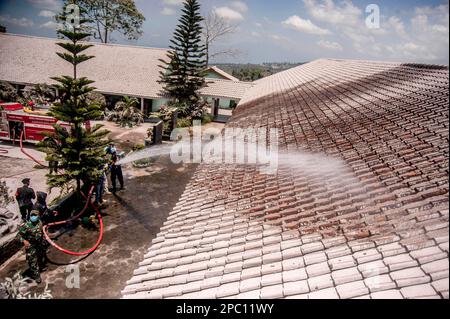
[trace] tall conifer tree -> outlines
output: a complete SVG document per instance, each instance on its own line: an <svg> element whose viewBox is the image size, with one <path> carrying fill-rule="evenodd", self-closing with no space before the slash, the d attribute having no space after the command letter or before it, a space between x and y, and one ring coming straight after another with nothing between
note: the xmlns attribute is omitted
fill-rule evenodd
<svg viewBox="0 0 450 319"><path fill-rule="evenodd" d="M102 173L100 167L104 157L104 148L107 144L105 138L109 132L102 129L102 124L91 127L84 125L89 121L94 120L103 114L102 106L90 103L87 95L96 88L89 86L94 82L84 77L78 77L76 66L94 57L82 53L93 46L80 41L87 38L90 34L83 32L83 25L85 21L81 16L79 25L66 25L65 29L57 31L60 35L69 41L57 44L67 52L57 52L57 55L73 66L73 75L51 78L57 82L56 88L58 89L60 102L53 104L49 113L59 121L70 124L70 129L58 124L54 125L55 132L47 135L46 139L38 146L46 153L48 161L58 162L59 172L51 172L47 175L48 185L52 188L68 189L75 182L78 195L80 194L82 183L90 185L97 182Z"/></svg>
<svg viewBox="0 0 450 319"><path fill-rule="evenodd" d="M195 103L198 99L197 92L205 83L204 76L204 71L206 67L206 48L202 41L202 24L203 18L200 14L200 5L198 0L186 0L182 12L182 16L171 40L170 50L168 54L168 61L160 60L163 64L161 73L161 82L165 85L165 89L172 97L181 102Z"/></svg>

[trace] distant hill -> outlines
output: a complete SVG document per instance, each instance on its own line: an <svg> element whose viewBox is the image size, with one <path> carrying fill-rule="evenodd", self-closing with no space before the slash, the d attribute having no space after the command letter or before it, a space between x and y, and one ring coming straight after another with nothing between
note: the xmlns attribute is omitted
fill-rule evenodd
<svg viewBox="0 0 450 319"><path fill-rule="evenodd" d="M303 64L305 63L277 63L249 64L216 64L218 67L242 81L254 81L286 70Z"/></svg>

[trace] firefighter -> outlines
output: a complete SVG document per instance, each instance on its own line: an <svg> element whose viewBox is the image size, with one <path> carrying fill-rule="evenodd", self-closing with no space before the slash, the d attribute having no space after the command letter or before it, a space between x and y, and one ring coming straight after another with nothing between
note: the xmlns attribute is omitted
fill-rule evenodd
<svg viewBox="0 0 450 319"><path fill-rule="evenodd" d="M117 151L117 150L114 143L111 142L105 149L106 154L108 155L112 155L118 152Z"/></svg>
<svg viewBox="0 0 450 319"><path fill-rule="evenodd" d="M33 204L32 199L33 201L36 197L34 190L30 187L30 178L26 178L22 180L23 187L17 189L15 196L18 203L21 215L23 221L27 221L29 215L33 208Z"/></svg>
<svg viewBox="0 0 450 319"><path fill-rule="evenodd" d="M24 244L26 256L26 259L29 265L29 269L32 279L36 281L39 285L41 282L41 272L46 270L46 257L42 224L40 220L38 211L32 211L30 214L30 220L23 223L19 226L19 231L18 236L20 241Z"/></svg>
<svg viewBox="0 0 450 319"><path fill-rule="evenodd" d="M111 176L112 188L112 192L114 195L117 191L117 179L119 182L120 186L120 190L124 190L124 182L122 169L121 165L116 165L119 160L119 158L116 152L115 151L112 155L111 162Z"/></svg>

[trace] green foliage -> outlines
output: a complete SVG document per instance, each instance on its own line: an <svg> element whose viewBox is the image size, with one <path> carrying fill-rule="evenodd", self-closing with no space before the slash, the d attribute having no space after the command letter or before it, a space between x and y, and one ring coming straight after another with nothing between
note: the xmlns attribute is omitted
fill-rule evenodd
<svg viewBox="0 0 450 319"><path fill-rule="evenodd" d="M102 44L110 42L111 34L117 32L121 34L129 40L135 40L140 38L143 33L142 26L145 18L136 6L135 1L131 0L63 0L63 8L66 8L67 5L75 3L80 7L80 11L84 13L85 20L85 29L97 39L101 40ZM65 22L65 15L60 15L55 18L59 22Z"/></svg>
<svg viewBox="0 0 450 319"><path fill-rule="evenodd" d="M18 96L16 88L10 84L6 82L2 81L0 81L0 101L7 102L17 102L18 98Z"/></svg>
<svg viewBox="0 0 450 319"><path fill-rule="evenodd" d="M205 84L204 73L207 64L206 59L206 48L202 41L202 27L201 22L204 20L200 14L200 5L198 0L186 0L184 3L184 8L178 25L171 40L170 50L167 57L167 61L161 60L163 70L160 72L161 78L161 83L163 83L166 91L177 101L182 103L196 101L198 100L197 90Z"/></svg>
<svg viewBox="0 0 450 319"><path fill-rule="evenodd" d="M178 115L179 109L177 109L176 104L172 104L170 105L165 105L161 106L159 112L153 113L149 116L152 118L158 118L163 121L163 135L167 136L171 136L170 135L172 131L176 126L176 123L174 122L175 118L175 113L176 111Z"/></svg>
<svg viewBox="0 0 450 319"><path fill-rule="evenodd" d="M185 118L191 120L198 119L202 119L207 112L208 104L205 100L201 99L197 99L192 101L177 102L175 101L169 105L173 108L177 108L179 111L179 118Z"/></svg>
<svg viewBox="0 0 450 319"><path fill-rule="evenodd" d="M247 81L252 82L260 79L266 76L267 75L266 71L256 68L242 68L242 69L235 71L233 69L232 75L242 81Z"/></svg>
<svg viewBox="0 0 450 319"><path fill-rule="evenodd" d="M249 64L216 64L218 67L242 81L253 81L275 74L300 65L303 63L291 63L287 62L283 63L277 63Z"/></svg>
<svg viewBox="0 0 450 319"><path fill-rule="evenodd" d="M94 91L89 93L85 95L86 102L87 104L92 105L96 105L102 109L103 111L101 116L96 119L100 120L103 119L105 115L106 105L107 107L107 102L105 96L102 94Z"/></svg>
<svg viewBox="0 0 450 319"><path fill-rule="evenodd" d="M145 145L141 144L138 144L134 145L132 149L134 151L132 152L137 152L142 150L145 149Z"/></svg>
<svg viewBox="0 0 450 319"><path fill-rule="evenodd" d="M211 123L213 120L213 116L210 114L205 114L202 120L202 124L205 125Z"/></svg>
<svg viewBox="0 0 450 319"><path fill-rule="evenodd" d="M26 102L32 101L35 105L40 106L46 106L50 105L55 102L57 98L55 89L51 85L45 84L39 84L32 86L27 86L23 91L23 99L22 104L26 105Z"/></svg>
<svg viewBox="0 0 450 319"><path fill-rule="evenodd" d="M53 104L50 110L50 115L63 122L70 123L70 128L68 129L58 124L54 125L55 132L47 135L43 142L39 144L40 150L46 153L46 160L57 162L60 168L59 173L51 173L47 174L48 184L51 188L59 188L63 190L70 188L72 183L76 181L76 190L79 195L82 183L90 185L96 182L102 174L100 167L104 157L104 147L108 144L105 138L109 132L102 129L101 124L91 128L85 127L86 122L97 119L103 114L103 110L98 104L90 104L86 96L95 89L89 85L94 82L84 77L77 78L77 66L81 63L94 57L81 53L91 46L77 43L90 35L82 31L82 24L79 29L75 27L70 30L58 30L59 34L71 41L57 44L69 52L58 55L73 66L73 76L64 76L52 78L57 82L60 97L60 101Z"/></svg>
<svg viewBox="0 0 450 319"><path fill-rule="evenodd" d="M144 123L144 116L141 111L137 109L139 102L136 98L124 97L124 101L117 102L115 107L113 111L109 112L106 116L106 120L115 122L122 127L127 127L131 128L137 125Z"/></svg>
<svg viewBox="0 0 450 319"><path fill-rule="evenodd" d="M192 120L188 119L184 118L186 119L178 119L177 123L177 127L180 128L187 128L192 126Z"/></svg>

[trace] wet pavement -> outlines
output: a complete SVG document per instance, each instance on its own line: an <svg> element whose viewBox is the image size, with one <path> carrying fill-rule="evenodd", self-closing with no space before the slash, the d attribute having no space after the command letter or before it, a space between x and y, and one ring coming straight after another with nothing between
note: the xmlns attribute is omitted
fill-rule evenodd
<svg viewBox="0 0 450 319"><path fill-rule="evenodd" d="M46 281L54 298L88 299L95 298L121 298L120 293L143 257L149 247L150 243L154 239L184 190L188 182L196 169L196 165L173 165L168 157L161 157L150 168L142 169L136 169L129 165L124 168L126 189L115 196L111 195L106 196L108 203L106 208L102 211L105 229L103 242L97 251L82 260L62 254L51 247L48 253L50 261L49 270L42 275L43 282L40 286L31 288L32 292L44 290ZM80 251L87 249L97 241L98 232L85 230L79 226L75 231L62 234L57 240L57 244L65 248ZM0 267L0 282L6 277L12 277L16 272L26 270L27 266L24 255L21 253ZM80 288L67 288L67 282L73 283L71 276L79 269L80 278Z"/></svg>

